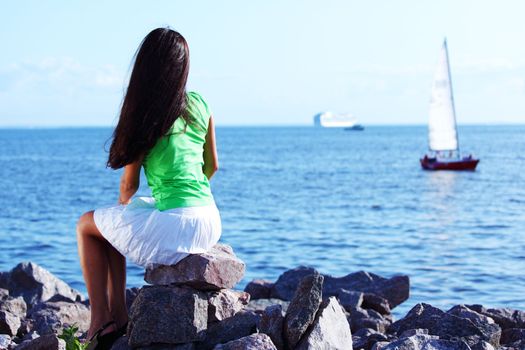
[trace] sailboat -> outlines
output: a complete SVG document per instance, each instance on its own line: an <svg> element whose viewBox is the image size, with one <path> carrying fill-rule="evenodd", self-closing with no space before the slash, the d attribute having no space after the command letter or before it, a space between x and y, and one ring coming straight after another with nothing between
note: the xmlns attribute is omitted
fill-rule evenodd
<svg viewBox="0 0 525 350"><path fill-rule="evenodd" d="M432 88L429 116L428 133L429 146L430 154L426 154L420 161L422 167L426 170L475 170L479 160L472 157L472 155L462 156L459 149L458 135L450 70L447 43L445 39L441 50Z"/></svg>

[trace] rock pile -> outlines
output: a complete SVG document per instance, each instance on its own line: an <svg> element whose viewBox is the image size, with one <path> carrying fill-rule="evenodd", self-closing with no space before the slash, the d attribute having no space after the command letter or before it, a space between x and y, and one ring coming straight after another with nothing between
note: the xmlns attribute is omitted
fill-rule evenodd
<svg viewBox="0 0 525 350"><path fill-rule="evenodd" d="M140 349L145 350L177 349L182 350L312 350L316 349L381 350L525 350L525 312L511 309L489 309L479 305L458 305L444 311L424 303L415 305L402 319L394 321L391 310L409 298L409 280L407 276L395 276L389 279L366 272L357 272L339 278L322 274L312 268L301 266L283 273L276 281L254 280L247 285L244 292L230 289L242 279L245 267L229 246L219 244L208 253L190 256L173 266L156 266L146 270L145 279L149 284L141 288L129 288L126 293L130 316L127 335L118 340L113 346L114 350ZM65 350L65 343L56 337L63 327L76 324L82 333L89 327L89 306L81 294L34 263L21 263L8 272L0 273L0 349L45 350Z"/></svg>
<svg viewBox="0 0 525 350"><path fill-rule="evenodd" d="M320 309L331 302L338 301L344 310L344 315L350 325L353 349L376 350L454 350L490 350L494 349L507 350L525 350L525 312L506 308L496 309L488 309L480 305L456 305L446 312L427 304L417 304L401 319L395 322L390 311L409 298L409 278L405 276L395 276L389 279L365 272L357 272L341 277L320 275L324 279L322 291L323 302ZM292 300L295 292L302 289L302 281L307 275L320 274L316 270L308 267L300 266L282 274L275 282L257 279L247 284L244 290L251 295L251 302L244 308L263 315L259 330L269 335L278 349L289 349L290 342L277 338L275 329L279 329L280 315L288 308L294 308ZM346 349L342 343L325 347L309 344L304 349ZM324 328L332 330L339 328L343 321ZM312 303L303 299L303 307L308 309ZM318 296L319 290L314 288L309 292ZM322 331L317 333L329 337L329 331ZM303 349L303 341L297 345L296 349ZM339 334L338 339L345 337Z"/></svg>
<svg viewBox="0 0 525 350"><path fill-rule="evenodd" d="M44 349L48 350L66 348L64 342L56 338L55 334L65 326L75 323L82 332L88 329L90 316L88 307L81 294L43 268L31 262L19 263L12 271L0 273L0 349Z"/></svg>
<svg viewBox="0 0 525 350"><path fill-rule="evenodd" d="M236 257L229 246L218 244L208 253L197 255L191 255L174 266L156 266L146 270L145 279L150 285L141 288L131 306L127 337L130 348L151 347L180 347L184 349L213 349L216 345L226 343L255 333L259 316L253 312L243 310L250 298L248 293L230 289L243 278L245 267L244 263ZM235 345L228 345L227 349Z"/></svg>

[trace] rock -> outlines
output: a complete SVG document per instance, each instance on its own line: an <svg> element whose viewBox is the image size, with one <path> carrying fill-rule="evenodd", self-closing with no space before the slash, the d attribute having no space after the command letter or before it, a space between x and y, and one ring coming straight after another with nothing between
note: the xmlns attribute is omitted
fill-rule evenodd
<svg viewBox="0 0 525 350"><path fill-rule="evenodd" d="M383 315L390 315L391 311L389 301L375 294L369 293L364 293L363 297L363 301L361 307L365 309L371 309L376 311Z"/></svg>
<svg viewBox="0 0 525 350"><path fill-rule="evenodd" d="M15 297L22 296L27 304L28 309L39 303L46 301L56 295L60 295L75 301L80 301L84 298L79 292L73 289L63 281L56 277L48 271L36 264L31 262L25 262L19 264L11 270L6 278L6 285L10 295Z"/></svg>
<svg viewBox="0 0 525 350"><path fill-rule="evenodd" d="M165 286L148 286L142 288L136 298L131 308L128 329L129 344L133 347L148 346L155 343L176 344L191 342L202 339L207 328L208 312L208 302L205 294L187 287Z"/></svg>
<svg viewBox="0 0 525 350"><path fill-rule="evenodd" d="M240 292L227 289L208 293L208 322L222 321L223 320L234 315L243 309L245 305L247 305L250 299L250 294L244 292Z"/></svg>
<svg viewBox="0 0 525 350"><path fill-rule="evenodd" d="M259 299L255 300L251 300L248 304L244 309L247 311L252 311L257 313L262 314L267 307L273 305L281 305L282 308L285 313L287 309L289 304L289 302L288 301L284 301L280 299Z"/></svg>
<svg viewBox="0 0 525 350"><path fill-rule="evenodd" d="M373 294L388 300L390 310L409 298L409 280L408 276L395 276L389 279L367 272L360 271L341 277L335 277L328 275L323 275L325 279L323 289L323 294L325 297L338 296L339 290L344 289L350 291L355 291ZM272 289L271 297L289 301L293 296L299 282L304 276L318 273L315 269L303 266L284 272L275 283Z"/></svg>
<svg viewBox="0 0 525 350"><path fill-rule="evenodd" d="M257 325L259 322L260 316L253 312L245 311L241 311L233 316L222 321L210 324L206 333L206 338L195 346L200 350L209 350L218 344L222 344L251 334L257 332Z"/></svg>
<svg viewBox="0 0 525 350"><path fill-rule="evenodd" d="M339 278L325 275L325 281L323 289L323 293L326 297L336 295L338 290L342 288L348 290L374 294L387 300L391 309L408 299L409 295L409 280L408 276L395 276L389 279L368 272L360 271Z"/></svg>
<svg viewBox="0 0 525 350"><path fill-rule="evenodd" d="M20 344L15 350L66 350L66 345L64 340L58 338L53 334L47 334L49 335L44 335L32 340L25 341Z"/></svg>
<svg viewBox="0 0 525 350"><path fill-rule="evenodd" d="M481 324L485 323L488 324L493 324L494 320L489 317L470 309L463 305L456 305L447 311L447 313L452 314L459 317L464 318L470 319L472 321L476 324Z"/></svg>
<svg viewBox="0 0 525 350"><path fill-rule="evenodd" d="M240 281L243 277L245 269L245 264L235 256L231 247L223 244L217 244L208 252L201 254L190 255L179 262L175 265L158 265L147 269L144 278L146 282L155 285L187 285L199 290L212 290L227 289L231 288Z"/></svg>
<svg viewBox="0 0 525 350"><path fill-rule="evenodd" d="M304 277L299 284L296 290L293 298L290 303L285 317L283 331L285 342L288 348L294 349L307 329L312 323L319 308L322 298L323 280L323 276L318 274L313 274Z"/></svg>
<svg viewBox="0 0 525 350"><path fill-rule="evenodd" d="M10 336L15 336L21 324L21 322L20 318L7 311L0 310L0 334L6 334Z"/></svg>
<svg viewBox="0 0 525 350"><path fill-rule="evenodd" d="M388 331L393 332L399 335L409 329L419 328L428 329L429 334L438 336L442 339L464 338L466 340L473 337L479 337L479 340L484 340L492 344L493 346L498 347L501 333L501 329L495 324L484 323L480 321L480 323L475 323L469 319L456 316L452 314L443 312L443 311L428 304L421 303L413 307L404 318L394 323L389 327Z"/></svg>
<svg viewBox="0 0 525 350"><path fill-rule="evenodd" d="M0 334L0 349L7 349L12 343L11 337L7 334Z"/></svg>
<svg viewBox="0 0 525 350"><path fill-rule="evenodd" d="M508 328L502 331L502 333L500 343L506 345L506 344L510 344L520 340L525 340L525 329L512 328Z"/></svg>
<svg viewBox="0 0 525 350"><path fill-rule="evenodd" d="M8 290L8 284L9 276L9 272L4 272L0 271L0 289Z"/></svg>
<svg viewBox="0 0 525 350"><path fill-rule="evenodd" d="M311 327L300 342L296 349L298 350L321 349L329 349L352 350L352 337L350 327L348 323L343 309L335 297L331 297L322 303Z"/></svg>
<svg viewBox="0 0 525 350"><path fill-rule="evenodd" d="M262 317L259 326L259 332L263 333L268 335L277 349L282 350L285 348L283 336L284 315L283 311L282 306L277 304L278 305L272 305L267 307L262 315Z"/></svg>
<svg viewBox="0 0 525 350"><path fill-rule="evenodd" d="M274 284L271 290L271 298L275 298L287 301L291 301L297 288L297 287L303 278L309 275L318 274L317 270L312 268L303 266L300 266L294 269L289 270L280 275L278 279Z"/></svg>
<svg viewBox="0 0 525 350"><path fill-rule="evenodd" d="M270 281L262 279L254 279L246 285L244 291L250 294L252 300L261 299L267 299L271 297L271 293L274 283Z"/></svg>
<svg viewBox="0 0 525 350"><path fill-rule="evenodd" d="M133 287L131 288L127 288L125 292L126 302L126 306L129 311L133 302L141 289L137 287Z"/></svg>
<svg viewBox="0 0 525 350"><path fill-rule="evenodd" d="M410 329L403 332L399 337L400 338L404 338L416 335L428 335L428 329L423 329L417 328L419 329Z"/></svg>
<svg viewBox="0 0 525 350"><path fill-rule="evenodd" d="M353 348L357 350L360 349L369 350L378 342L388 342L389 338L385 335L372 329L367 328L363 328L356 333L352 334L352 338Z"/></svg>
<svg viewBox="0 0 525 350"><path fill-rule="evenodd" d="M349 291L345 289L339 289L337 293L337 297L342 307L349 312L353 309L360 308L363 302L364 293L360 292L353 291Z"/></svg>
<svg viewBox="0 0 525 350"><path fill-rule="evenodd" d="M9 291L7 289L1 288L0 289L0 301L2 301L8 298L9 296Z"/></svg>
<svg viewBox="0 0 525 350"><path fill-rule="evenodd" d="M385 333L391 322L390 320L386 318L378 312L372 309L366 310L362 308L351 309L348 321L350 324L352 332L356 332L361 329L365 328L369 328L382 333Z"/></svg>
<svg viewBox="0 0 525 350"><path fill-rule="evenodd" d="M4 298L6 299L0 300L0 310L7 311L16 316L22 319L26 317L27 310L27 306L23 298L21 297L15 297L17 298L9 297Z"/></svg>
<svg viewBox="0 0 525 350"><path fill-rule="evenodd" d="M392 342L385 346L381 346L381 350L470 350L469 346L465 342L461 341L455 341L439 339L438 337L429 335L416 335L401 339Z"/></svg>
<svg viewBox="0 0 525 350"><path fill-rule="evenodd" d="M125 335L116 340L115 342L111 348L111 350L132 350L128 343L128 339Z"/></svg>
<svg viewBox="0 0 525 350"><path fill-rule="evenodd" d="M247 336L241 338L236 340L231 341L225 344L220 344L215 347L214 350L276 350L276 348L272 342L268 335L259 333L260 334L254 334Z"/></svg>
<svg viewBox="0 0 525 350"><path fill-rule="evenodd" d="M525 328L525 311L511 309L509 308L498 308L500 309L491 308L487 309L481 305L466 305L466 307L481 314L489 317L493 319L502 329L515 328Z"/></svg>
<svg viewBox="0 0 525 350"><path fill-rule="evenodd" d="M67 326L75 324L79 329L80 332L84 332L88 330L90 322L90 309L80 302L73 303L62 301L56 302L46 302L38 304L29 311L28 316L32 321L32 329L42 335L56 333L61 329Z"/></svg>

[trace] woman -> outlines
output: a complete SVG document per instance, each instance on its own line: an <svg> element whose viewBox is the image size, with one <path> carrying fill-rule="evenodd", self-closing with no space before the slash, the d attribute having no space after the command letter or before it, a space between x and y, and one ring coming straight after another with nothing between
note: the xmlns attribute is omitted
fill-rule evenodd
<svg viewBox="0 0 525 350"><path fill-rule="evenodd" d="M87 334L91 349L107 349L125 331L128 318L125 300L125 288L126 280L125 257L142 266L154 264L175 264L189 254L202 253L208 250L218 241L221 234L221 220L208 181L218 169L213 118L205 101L198 93L185 91L189 67L189 48L183 36L168 28L158 28L148 34L138 50L117 126L114 132L107 165L114 169L124 168L120 186L119 205L88 212L81 216L77 228L79 256L91 306L91 323ZM142 166L154 198L132 198L139 187L139 177Z"/></svg>

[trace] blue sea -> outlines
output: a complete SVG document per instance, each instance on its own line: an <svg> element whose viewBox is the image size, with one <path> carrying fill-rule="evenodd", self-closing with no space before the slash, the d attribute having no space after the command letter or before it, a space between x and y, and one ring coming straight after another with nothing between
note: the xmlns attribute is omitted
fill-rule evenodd
<svg viewBox="0 0 525 350"><path fill-rule="evenodd" d="M284 270L301 265L313 266L324 273L340 276L359 270L365 270L388 277L397 274L408 274L411 280L411 298L395 310L401 315L418 302L427 302L442 308L461 303L478 303L495 307L525 308L525 126L460 126L460 147L482 159L476 172L428 172L421 170L418 161L427 149L426 126L376 126L361 132L305 127L222 127L217 130L220 170L212 181L212 188L223 219L223 242L230 244L247 265L246 275L238 289L254 278L276 279ZM108 128L62 128L58 129L0 129L0 270L8 270L21 261L31 260L43 266L81 291L85 291L78 259L75 234L76 221L83 212L117 202L120 172L105 168L107 142L112 130ZM129 264L128 286L143 285L142 268ZM143 177L139 195L150 195Z"/></svg>

